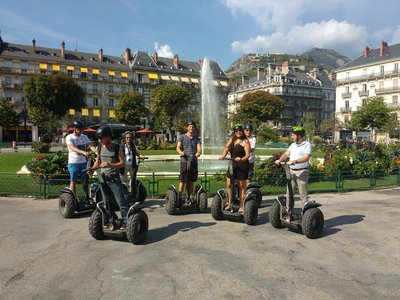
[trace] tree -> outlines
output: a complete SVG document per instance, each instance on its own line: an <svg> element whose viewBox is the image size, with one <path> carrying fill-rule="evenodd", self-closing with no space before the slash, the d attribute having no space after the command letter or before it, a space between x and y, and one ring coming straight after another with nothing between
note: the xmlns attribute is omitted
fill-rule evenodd
<svg viewBox="0 0 400 300"><path fill-rule="evenodd" d="M358 131L362 129L370 129L372 132L372 140L375 141L375 130L380 130L384 128L386 124L390 121L391 115L390 117L391 110L385 103L383 97L376 97L368 97L361 108L352 114L352 117L350 121L350 128L355 131Z"/></svg>
<svg viewBox="0 0 400 300"><path fill-rule="evenodd" d="M191 99L191 95L187 89L183 87L175 85L163 85L157 87L151 92L150 97L151 101L150 106L150 110L152 114L165 118L167 121L167 127L171 133L172 132L172 128L176 125L179 115L185 110L190 103Z"/></svg>
<svg viewBox="0 0 400 300"><path fill-rule="evenodd" d="M316 128L316 122L314 114L311 112L307 111L304 115L301 120L303 125L303 127L306 133L306 137L309 142L311 142Z"/></svg>
<svg viewBox="0 0 400 300"><path fill-rule="evenodd" d="M256 128L261 123L274 119L280 116L284 108L284 104L281 98L267 92L263 91L257 91L255 92L246 94L242 97L238 114L242 123L252 123Z"/></svg>
<svg viewBox="0 0 400 300"><path fill-rule="evenodd" d="M144 106L144 99L142 95L136 92L127 92L120 95L118 104L115 106L115 110L116 120L123 123L133 125L141 123L142 118L146 116L149 110Z"/></svg>
<svg viewBox="0 0 400 300"><path fill-rule="evenodd" d="M9 128L18 126L20 123L20 119L22 115L15 112L13 104L9 101L7 99L3 98L0 103L0 126L4 128L5 129L9 129Z"/></svg>
<svg viewBox="0 0 400 300"><path fill-rule="evenodd" d="M260 138L261 136L262 141L267 142L267 141L278 142L280 136L276 129L273 128L265 125L262 125L258 128L257 133L257 140L259 136Z"/></svg>
<svg viewBox="0 0 400 300"><path fill-rule="evenodd" d="M47 121L54 118L57 119L63 118L67 113L69 109L81 110L85 105L84 98L85 98L85 94L81 87L71 78L64 74L46 75L48 74L35 74L30 76L24 86L24 90L27 100L28 107L30 112L30 119L33 124L43 127L48 127Z"/></svg>

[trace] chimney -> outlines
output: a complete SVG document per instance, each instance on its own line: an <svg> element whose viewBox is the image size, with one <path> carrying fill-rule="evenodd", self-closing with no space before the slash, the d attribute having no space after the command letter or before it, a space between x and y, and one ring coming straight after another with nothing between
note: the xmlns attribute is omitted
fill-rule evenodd
<svg viewBox="0 0 400 300"><path fill-rule="evenodd" d="M32 53L35 54L36 52L36 41L33 37L32 44Z"/></svg>
<svg viewBox="0 0 400 300"><path fill-rule="evenodd" d="M383 41L381 42L380 51L380 56L382 56L387 53L388 47L388 46L387 42Z"/></svg>
<svg viewBox="0 0 400 300"><path fill-rule="evenodd" d="M363 55L365 58L368 57L370 50L368 46L367 46L364 48Z"/></svg>
<svg viewBox="0 0 400 300"><path fill-rule="evenodd" d="M158 54L156 50L153 54L153 59L156 64L158 61Z"/></svg>
<svg viewBox="0 0 400 300"><path fill-rule="evenodd" d="M203 65L203 61L201 58L200 60L199 58L198 63L200 67L201 69Z"/></svg>
<svg viewBox="0 0 400 300"><path fill-rule="evenodd" d="M130 48L126 48L125 51L124 55L125 63L126 64L128 65L130 60L131 60L131 50Z"/></svg>
<svg viewBox="0 0 400 300"><path fill-rule="evenodd" d="M247 80L247 75L244 75L243 73L241 80L241 84L245 84L246 78Z"/></svg>
<svg viewBox="0 0 400 300"><path fill-rule="evenodd" d="M317 79L318 70L315 68L313 68L310 72L309 74L312 79L315 80Z"/></svg>
<svg viewBox="0 0 400 300"><path fill-rule="evenodd" d="M265 73L265 69L262 67L258 67L257 70L257 81L264 80L266 78Z"/></svg>
<svg viewBox="0 0 400 300"><path fill-rule="evenodd" d="M285 76L286 75L289 73L289 66L288 61L284 61L282 64L282 72Z"/></svg>
<svg viewBox="0 0 400 300"><path fill-rule="evenodd" d="M178 70L179 66L179 59L178 54L175 54L173 59L173 63L176 69L177 68Z"/></svg>
<svg viewBox="0 0 400 300"><path fill-rule="evenodd" d="M64 59L65 59L65 42L63 41L61 45L61 58Z"/></svg>
<svg viewBox="0 0 400 300"><path fill-rule="evenodd" d="M328 76L329 80L332 81L335 79L335 74L333 72L329 72L327 76Z"/></svg>
<svg viewBox="0 0 400 300"><path fill-rule="evenodd" d="M99 61L99 62L103 62L103 50L101 47L98 53Z"/></svg>

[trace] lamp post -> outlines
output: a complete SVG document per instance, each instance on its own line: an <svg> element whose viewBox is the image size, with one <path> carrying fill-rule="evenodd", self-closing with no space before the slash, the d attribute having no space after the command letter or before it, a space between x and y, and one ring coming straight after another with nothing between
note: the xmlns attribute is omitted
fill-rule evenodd
<svg viewBox="0 0 400 300"><path fill-rule="evenodd" d="M27 111L28 113L26 106L26 101L25 99L23 100L24 106L22 110L22 114L24 121L24 143L26 147L27 139L27 119L28 115Z"/></svg>

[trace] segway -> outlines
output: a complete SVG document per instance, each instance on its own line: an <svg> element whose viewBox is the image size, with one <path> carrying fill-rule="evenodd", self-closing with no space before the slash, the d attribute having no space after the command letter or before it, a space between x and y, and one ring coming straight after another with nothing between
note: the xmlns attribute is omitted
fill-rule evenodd
<svg viewBox="0 0 400 300"><path fill-rule="evenodd" d="M240 202L239 189L234 176L232 159L228 158L225 160L229 160L228 170L231 178L231 193L230 206L228 210L224 210L228 202L226 189L222 189L218 190L212 201L211 214L214 220L221 220L225 219L233 221L243 221L249 225L255 225L257 222L258 212L258 208L261 202L261 193L259 189L261 187L255 182L249 183L246 188L246 195L244 201L244 214L239 213Z"/></svg>
<svg viewBox="0 0 400 300"><path fill-rule="evenodd" d="M130 204L133 204L137 202L141 204L144 202L147 196L147 191L143 184L141 180L136 179L136 173L135 175L131 177L129 181L130 190L129 192L128 188L125 183L123 183L125 191L125 196ZM141 161L148 158L149 157L140 157L138 161L138 165L137 168L139 167L140 161Z"/></svg>
<svg viewBox="0 0 400 300"><path fill-rule="evenodd" d="M291 182L291 176L289 167L286 163L282 163L284 166L286 175L288 192L288 199L283 195L278 196L272 205L269 212L269 218L273 227L279 229L285 227L292 228L303 232L303 233L307 238L314 239L319 237L323 229L324 223L324 217L322 211L318 208L322 205L314 201L307 201L303 208L294 209L294 194ZM286 205L289 200L289 207L292 208L289 212Z"/></svg>
<svg viewBox="0 0 400 300"><path fill-rule="evenodd" d="M166 210L168 214L173 215L177 214L178 211L194 211L198 212L203 213L207 212L207 207L208 203L206 191L201 184L197 184L194 190L193 201L188 203L189 196L188 194L186 200L185 198L179 199L179 195L178 191L174 185L172 185L167 189L165 200ZM191 171L191 163L194 158L193 155L188 156L186 175L186 189L189 183Z"/></svg>
<svg viewBox="0 0 400 300"><path fill-rule="evenodd" d="M116 201L111 190L106 183L106 177L104 174L100 174L101 178L100 183L97 187L97 191L94 191L95 196L94 200L96 204L96 208L91 215L89 221L89 232L92 237L98 240L104 239L106 235L110 235L117 234L134 244L140 244L145 240L148 230L149 223L147 214L142 210L142 206L140 202L128 202L128 216L126 228L122 227L123 223L122 219L118 217L116 213L119 209L118 203ZM101 189L107 195L107 199L102 199ZM98 167L90 169L93 170L100 169Z"/></svg>
<svg viewBox="0 0 400 300"><path fill-rule="evenodd" d="M61 194L59 198L58 205L60 214L65 218L70 218L74 216L76 212L92 211L95 207L95 203L93 200L93 196L91 191L89 191L89 176L85 176L83 184L84 191L85 193L84 197L78 198L78 196L74 193L70 187L65 187L61 190ZM87 161L87 168L90 168L92 161L92 155Z"/></svg>

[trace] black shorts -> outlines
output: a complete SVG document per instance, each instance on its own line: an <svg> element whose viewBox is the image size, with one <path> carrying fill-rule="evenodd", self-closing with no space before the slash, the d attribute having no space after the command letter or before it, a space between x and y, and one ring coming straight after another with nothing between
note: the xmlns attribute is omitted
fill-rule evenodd
<svg viewBox="0 0 400 300"><path fill-rule="evenodd" d="M198 164L197 160L192 160L191 163L189 173L187 169L188 167L188 163L186 162L181 162L180 167L180 182L185 183L187 182L187 175L190 177L188 178L190 182L196 182L198 177Z"/></svg>
<svg viewBox="0 0 400 300"><path fill-rule="evenodd" d="M240 163L235 163L233 164L233 168L234 178L237 179L241 180L248 179L249 175L249 163L247 162L242 162ZM227 174L228 178L230 178L229 169Z"/></svg>

